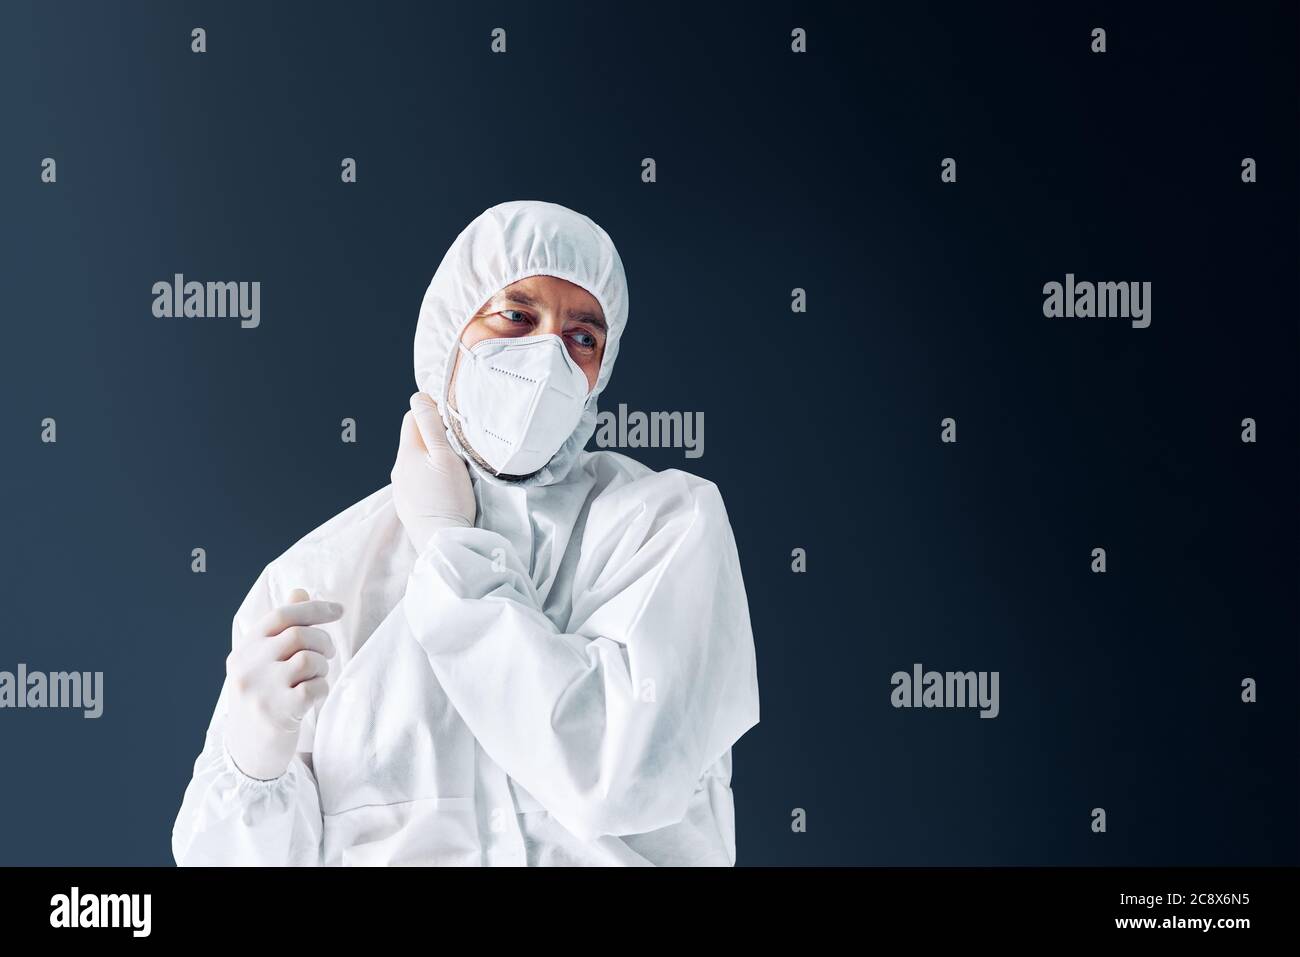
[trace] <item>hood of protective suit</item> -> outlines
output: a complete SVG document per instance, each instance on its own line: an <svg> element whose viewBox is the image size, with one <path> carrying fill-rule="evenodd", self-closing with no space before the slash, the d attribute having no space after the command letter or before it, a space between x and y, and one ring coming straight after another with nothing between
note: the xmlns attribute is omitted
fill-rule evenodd
<svg viewBox="0 0 1300 957"><path fill-rule="evenodd" d="M511 201L486 209L457 236L436 271L422 301L414 342L414 372L418 388L436 399L450 445L469 464L473 478L495 484L548 485L563 480L595 430L599 396L612 373L628 311L628 295L623 264L609 235L591 219L564 206L542 201ZM481 468L463 447L452 428L448 407L451 373L457 352L456 345L473 315L498 291L516 281L538 275L558 277L582 287L599 302L607 325L606 344L598 377L577 427L545 467L527 479L507 483Z"/></svg>

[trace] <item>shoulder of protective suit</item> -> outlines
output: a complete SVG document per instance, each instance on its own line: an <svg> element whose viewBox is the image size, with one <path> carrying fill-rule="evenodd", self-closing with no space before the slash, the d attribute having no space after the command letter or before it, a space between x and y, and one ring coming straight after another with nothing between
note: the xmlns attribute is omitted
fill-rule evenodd
<svg viewBox="0 0 1300 957"><path fill-rule="evenodd" d="M392 485L386 485L348 507L304 535L286 550L286 554L298 548L321 543L325 541L351 532L358 527L366 524L378 515L386 515L392 511Z"/></svg>
<svg viewBox="0 0 1300 957"><path fill-rule="evenodd" d="M299 559L318 560L323 549L332 554L344 555L352 550L356 540L374 535L391 535L396 516L391 497L391 484L378 490L343 510L301 537L267 565L267 570L273 577L279 571L296 564Z"/></svg>
<svg viewBox="0 0 1300 957"><path fill-rule="evenodd" d="M609 509L634 509L638 511L648 508L661 512L703 508L725 514L721 493L714 482L686 471L675 469L656 471L620 453L601 451L590 453L586 465L596 477L598 488L593 508L599 505L602 511Z"/></svg>

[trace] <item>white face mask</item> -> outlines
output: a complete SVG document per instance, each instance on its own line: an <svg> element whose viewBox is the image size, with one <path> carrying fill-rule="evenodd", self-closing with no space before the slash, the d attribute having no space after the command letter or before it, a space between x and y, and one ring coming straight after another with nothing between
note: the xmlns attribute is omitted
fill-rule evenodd
<svg viewBox="0 0 1300 957"><path fill-rule="evenodd" d="M553 335L483 340L470 349L458 342L462 355L455 373L455 408L449 410L460 423L462 434L476 453L500 474L526 476L543 468L574 432L584 412L589 385L586 375L570 356L562 338Z"/></svg>

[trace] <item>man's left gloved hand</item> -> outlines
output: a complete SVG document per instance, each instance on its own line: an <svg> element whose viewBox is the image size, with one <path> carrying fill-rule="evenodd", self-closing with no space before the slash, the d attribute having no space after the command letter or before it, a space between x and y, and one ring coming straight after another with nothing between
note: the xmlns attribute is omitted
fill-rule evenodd
<svg viewBox="0 0 1300 957"><path fill-rule="evenodd" d="M465 462L449 447L439 409L431 396L421 392L411 396L411 411L404 416L396 461L391 473L393 499L397 513L417 552L422 552L433 534L443 527L471 527L475 521L476 502Z"/></svg>

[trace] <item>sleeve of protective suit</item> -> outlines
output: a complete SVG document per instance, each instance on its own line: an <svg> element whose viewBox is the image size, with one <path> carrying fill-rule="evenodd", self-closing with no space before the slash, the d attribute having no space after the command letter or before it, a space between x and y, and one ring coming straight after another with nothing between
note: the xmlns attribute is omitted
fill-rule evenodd
<svg viewBox="0 0 1300 957"><path fill-rule="evenodd" d="M680 472L664 472L596 499L583 529L568 633L561 632L544 613L527 566L505 537L483 528L448 528L435 533L415 565L403 602L407 620L452 703L488 754L572 833L584 840L651 831L681 821L705 769L758 720L757 682L750 622L734 539L716 486Z"/></svg>
<svg viewBox="0 0 1300 957"><path fill-rule="evenodd" d="M224 731L231 691L228 678L223 686L172 831L172 851L178 866L291 866L318 865L320 858L322 819L316 780L302 753L296 754L282 776L266 781L246 776L234 763L224 746ZM241 631L265 616L275 605L269 582L269 570L264 570L235 616L232 628L232 643L240 639Z"/></svg>

